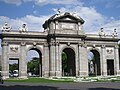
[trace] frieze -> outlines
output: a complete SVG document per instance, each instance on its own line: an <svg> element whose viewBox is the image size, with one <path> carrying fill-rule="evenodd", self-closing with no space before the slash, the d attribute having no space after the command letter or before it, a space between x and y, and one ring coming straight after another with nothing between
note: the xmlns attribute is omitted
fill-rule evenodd
<svg viewBox="0 0 120 90"><path fill-rule="evenodd" d="M107 45L102 45L101 48L105 48L106 46Z"/></svg>
<svg viewBox="0 0 120 90"><path fill-rule="evenodd" d="M8 46L8 42L3 42L2 41L1 46Z"/></svg>
<svg viewBox="0 0 120 90"><path fill-rule="evenodd" d="M26 44L26 42L21 42L21 46L25 46Z"/></svg>

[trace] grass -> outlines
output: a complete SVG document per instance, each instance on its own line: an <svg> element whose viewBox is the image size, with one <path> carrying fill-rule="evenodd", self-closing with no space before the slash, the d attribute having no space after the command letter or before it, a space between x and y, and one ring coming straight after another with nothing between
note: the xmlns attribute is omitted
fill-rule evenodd
<svg viewBox="0 0 120 90"><path fill-rule="evenodd" d="M25 79L11 78L4 81L6 82L20 82L33 83L69 83L74 81L70 80L55 80L43 78L34 78L36 77L32 78Z"/></svg>
<svg viewBox="0 0 120 90"><path fill-rule="evenodd" d="M67 83L82 82L120 82L120 77L91 77L83 78L77 77L79 78L73 77L75 78L69 77L61 77L63 78L52 77L51 79L49 78L43 78L35 77L31 77L27 79L12 78L8 78L10 79L5 80L5 82L19 82L34 83Z"/></svg>

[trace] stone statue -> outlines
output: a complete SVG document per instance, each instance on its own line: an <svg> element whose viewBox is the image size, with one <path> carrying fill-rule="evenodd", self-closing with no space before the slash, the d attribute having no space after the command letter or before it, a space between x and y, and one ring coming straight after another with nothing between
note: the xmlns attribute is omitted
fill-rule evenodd
<svg viewBox="0 0 120 90"><path fill-rule="evenodd" d="M112 37L117 37L118 35L117 31L116 30L115 28L112 34Z"/></svg>
<svg viewBox="0 0 120 90"><path fill-rule="evenodd" d="M7 23L6 22L2 28L2 31L9 32L11 29L10 25L9 27Z"/></svg>
<svg viewBox="0 0 120 90"><path fill-rule="evenodd" d="M105 38L105 34L102 27L99 33L99 36L103 37L104 36Z"/></svg>
<svg viewBox="0 0 120 90"><path fill-rule="evenodd" d="M18 30L21 32L27 32L29 30L26 28L26 24L23 24L21 28Z"/></svg>

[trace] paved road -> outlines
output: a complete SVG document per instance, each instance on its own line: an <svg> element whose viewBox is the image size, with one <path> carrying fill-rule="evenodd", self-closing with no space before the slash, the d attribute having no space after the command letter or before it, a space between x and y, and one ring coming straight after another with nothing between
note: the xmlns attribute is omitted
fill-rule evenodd
<svg viewBox="0 0 120 90"><path fill-rule="evenodd" d="M5 82L4 84L0 84L0 90L120 90L120 82L116 82L110 83L112 82L102 83L95 83L91 82L87 83L86 82L82 83L58 83L52 84L54 83L47 83L49 84L45 83L41 84L35 83L17 83Z"/></svg>

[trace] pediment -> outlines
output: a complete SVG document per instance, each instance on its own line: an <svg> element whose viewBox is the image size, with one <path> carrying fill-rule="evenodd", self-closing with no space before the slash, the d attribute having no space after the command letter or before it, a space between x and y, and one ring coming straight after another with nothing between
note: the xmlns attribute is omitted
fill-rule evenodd
<svg viewBox="0 0 120 90"><path fill-rule="evenodd" d="M82 18L73 16L74 15L66 14L68 15L64 15L57 18L56 19L60 21L66 21L77 22L81 22L83 25L84 21Z"/></svg>
<svg viewBox="0 0 120 90"><path fill-rule="evenodd" d="M61 21L75 21L73 22L78 21L76 19L68 17L66 17L58 19Z"/></svg>

